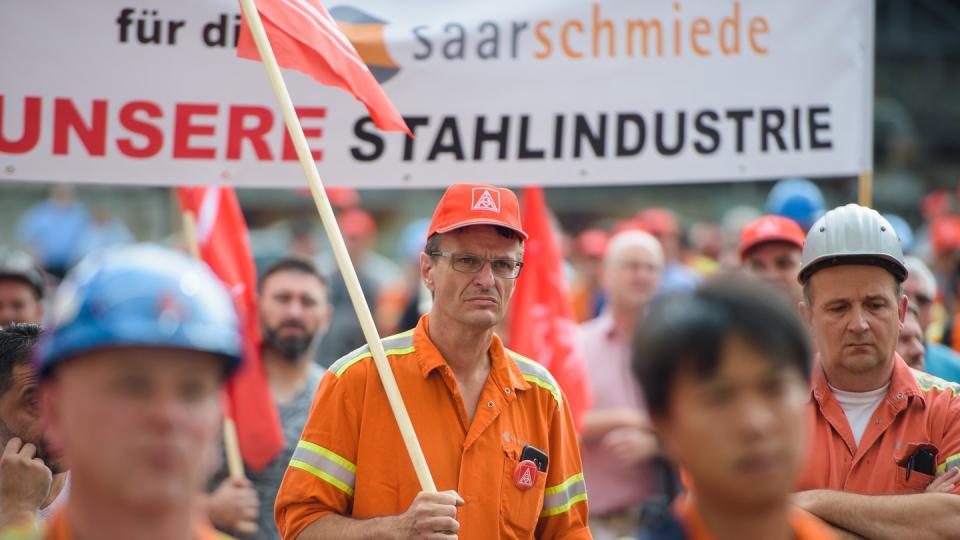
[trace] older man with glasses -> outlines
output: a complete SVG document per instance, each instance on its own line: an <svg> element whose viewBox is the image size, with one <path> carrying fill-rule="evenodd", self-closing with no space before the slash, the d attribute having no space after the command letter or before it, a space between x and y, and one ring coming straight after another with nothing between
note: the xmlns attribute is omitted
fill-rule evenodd
<svg viewBox="0 0 960 540"><path fill-rule="evenodd" d="M520 224L518 199L511 191L493 186L457 184L447 190L434 213L420 260L420 277L433 296L433 306L414 329L382 340L439 493L422 492L411 463L401 450L402 441L368 349L364 346L332 364L321 384L311 412L277 497L275 515L282 537L306 540L325 538L541 538L590 539L581 461L569 408L556 382L542 366L505 348L494 330L504 317L522 265L523 242L527 237Z"/></svg>
<svg viewBox="0 0 960 540"><path fill-rule="evenodd" d="M948 346L930 341L926 336L933 319L932 313L937 290L936 280L932 272L921 259L911 256L906 256L904 262L909 274L903 284L903 291L912 306L916 307L919 325L924 339L924 368L928 373L952 382L960 382L960 355Z"/></svg>

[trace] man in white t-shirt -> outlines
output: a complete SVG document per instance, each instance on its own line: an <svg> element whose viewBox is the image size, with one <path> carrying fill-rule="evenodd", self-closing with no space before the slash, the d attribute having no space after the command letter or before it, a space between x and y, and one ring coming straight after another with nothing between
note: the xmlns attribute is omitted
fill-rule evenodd
<svg viewBox="0 0 960 540"><path fill-rule="evenodd" d="M810 327L818 358L812 374L808 418L811 430L808 457L793 502L833 525L844 538L956 538L960 525L960 413L960 386L909 368L895 350L908 304L902 285L907 273L900 244L892 226L873 209L851 204L828 211L808 232L804 245L799 280L804 285L801 311Z"/></svg>

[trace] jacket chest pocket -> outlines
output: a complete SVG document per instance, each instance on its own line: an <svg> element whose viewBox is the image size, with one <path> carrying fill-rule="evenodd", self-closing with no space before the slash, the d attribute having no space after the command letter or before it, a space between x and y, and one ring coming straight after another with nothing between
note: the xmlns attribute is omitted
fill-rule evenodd
<svg viewBox="0 0 960 540"><path fill-rule="evenodd" d="M532 479L532 487L524 489L515 477L515 472L520 462L522 447L511 441L501 442L503 453L503 460L500 502L501 528L501 537L508 539L527 539L532 538L542 509L547 472L534 471L536 478Z"/></svg>
<svg viewBox="0 0 960 540"><path fill-rule="evenodd" d="M924 491L935 478L936 464L939 451L935 445L925 442L906 444L897 449L894 458L897 465L895 485L895 493L919 493Z"/></svg>
<svg viewBox="0 0 960 540"><path fill-rule="evenodd" d="M924 492L929 485L934 480L934 476L914 471L911 472L909 479L906 478L906 470L902 467L897 467L897 475L895 483L895 494L911 494Z"/></svg>

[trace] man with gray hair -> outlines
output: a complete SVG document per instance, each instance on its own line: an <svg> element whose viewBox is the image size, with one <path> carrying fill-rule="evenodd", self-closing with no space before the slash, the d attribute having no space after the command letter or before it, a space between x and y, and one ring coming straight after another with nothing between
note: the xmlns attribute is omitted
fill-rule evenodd
<svg viewBox="0 0 960 540"><path fill-rule="evenodd" d="M902 285L907 276L901 246L892 226L874 210L852 204L829 211L812 226L804 244L799 281L804 285L801 312L809 325L818 356L812 374L808 416L811 428L807 460L793 502L833 525L844 538L955 538L960 527L960 475L960 386L909 368L895 350L908 305Z"/></svg>
<svg viewBox="0 0 960 540"><path fill-rule="evenodd" d="M600 316L581 325L576 332L577 346L583 353L594 397L593 407L584 418L581 441L584 476L591 498L590 529L597 540L613 539L627 534L636 528L639 507L650 494L647 461L657 453L657 447L639 386L630 374L631 342L634 330L644 314L657 289L664 266L664 256L659 241L648 233L632 230L619 233L610 240L604 257L602 278L607 304Z"/></svg>
<svg viewBox="0 0 960 540"><path fill-rule="evenodd" d="M932 320L932 310L937 290L937 284L934 275L922 260L913 256L906 256L905 265L908 271L908 275L903 285L904 293L909 300L911 305L916 306L920 328L924 337L924 359L925 371L938 377L954 382L960 382L960 355L948 346L933 342L926 338L927 332Z"/></svg>

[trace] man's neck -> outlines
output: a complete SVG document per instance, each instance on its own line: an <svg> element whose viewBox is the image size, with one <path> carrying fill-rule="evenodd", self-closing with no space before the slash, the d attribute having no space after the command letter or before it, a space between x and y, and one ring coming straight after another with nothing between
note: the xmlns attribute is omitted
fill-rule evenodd
<svg viewBox="0 0 960 540"><path fill-rule="evenodd" d="M644 310L644 306L616 305L611 305L611 314L614 326L615 333L618 338L629 343L636 329L636 324Z"/></svg>
<svg viewBox="0 0 960 540"><path fill-rule="evenodd" d="M430 318L428 326L428 334L431 341L437 348L458 379L462 376L469 376L480 370L489 369L489 361L488 352L494 332L493 328L479 331L460 326L449 327L441 322Z"/></svg>
<svg viewBox="0 0 960 540"><path fill-rule="evenodd" d="M828 384L840 390L859 393L872 391L883 387L891 383L895 366L896 358L884 366L879 366L875 369L869 372L861 373L851 373L841 368L833 371L829 370L826 365L822 364Z"/></svg>
<svg viewBox="0 0 960 540"><path fill-rule="evenodd" d="M279 405L284 405L288 403L301 391L309 373L312 360L309 349L294 362L290 362L268 347L263 347L262 355L267 375L275 402Z"/></svg>
<svg viewBox="0 0 960 540"><path fill-rule="evenodd" d="M121 500L119 509L115 501L110 502L104 501L102 497L91 496L75 483L72 488L73 492L68 500L66 509L71 533L76 540L166 540L173 539L196 540L196 526L201 518L196 509L196 501L190 498L181 504L166 511L154 508L144 511L132 511L128 508L124 508Z"/></svg>
<svg viewBox="0 0 960 540"><path fill-rule="evenodd" d="M727 504L714 504L700 496L692 502L696 507L704 524L717 540L729 540L751 538L759 538L771 540L791 540L794 536L788 520L789 504L785 499L782 503L770 503L763 508L751 511L740 511L733 509Z"/></svg>
<svg viewBox="0 0 960 540"><path fill-rule="evenodd" d="M463 403L467 426L472 423L480 395L490 373L491 361L488 352L493 335L493 329L478 331L456 324L448 326L432 319L428 322L428 335L453 372Z"/></svg>
<svg viewBox="0 0 960 540"><path fill-rule="evenodd" d="M41 505L41 509L49 507L59 496L65 486L68 474L67 472L62 472L53 475L50 490L48 496Z"/></svg>

